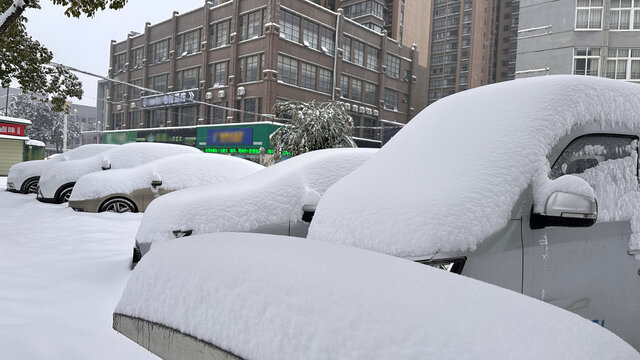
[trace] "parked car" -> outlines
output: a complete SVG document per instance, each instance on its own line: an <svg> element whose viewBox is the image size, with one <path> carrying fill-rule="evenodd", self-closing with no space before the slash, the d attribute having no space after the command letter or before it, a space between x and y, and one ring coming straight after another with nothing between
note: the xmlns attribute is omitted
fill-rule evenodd
<svg viewBox="0 0 640 360"><path fill-rule="evenodd" d="M261 165L241 158L224 155L198 153L200 154L185 154L166 157L132 168L90 173L79 178L74 187L69 200L69 206L77 211L90 212L110 211L119 213L126 212L144 212L150 202L160 196L176 190L204 185L215 184L240 178L265 168Z"/></svg>
<svg viewBox="0 0 640 360"><path fill-rule="evenodd" d="M159 143L128 143L87 158L57 163L46 167L43 171L40 178L37 199L42 202L57 203L67 202L70 196L76 181L82 176L89 173L114 169L121 169L135 167L160 158L178 154L201 153L198 149L189 146Z"/></svg>
<svg viewBox="0 0 640 360"><path fill-rule="evenodd" d="M18 163L11 167L7 179L7 190L13 192L26 194L37 193L37 188L40 176L44 168L48 165L64 161L81 159L93 156L100 153L113 148L118 145L98 144L83 145L54 157L52 157L48 160L34 160Z"/></svg>
<svg viewBox="0 0 640 360"><path fill-rule="evenodd" d="M244 233L219 233L202 235L161 243L141 261L133 272L114 311L113 320L114 329L164 359L188 358L209 359L415 359L434 358L457 359L639 359L639 353L607 329L569 312L515 292L388 255L351 247L284 236Z"/></svg>
<svg viewBox="0 0 640 360"><path fill-rule="evenodd" d="M572 311L613 331L640 350L640 286L638 253L640 249L640 193L638 187L638 139L640 135L640 88L635 84L594 77L572 76L548 76L501 83L465 91L438 101L420 113L370 160L327 191L318 206L307 238L357 246L418 261L511 289ZM394 180L399 186L389 186Z"/></svg>
<svg viewBox="0 0 640 360"><path fill-rule="evenodd" d="M378 149L341 148L315 151L296 156L236 181L209 186L180 190L162 197L151 203L144 215L136 237L136 245L134 249L134 263L149 250L152 244L194 234L229 231L248 231L290 235L304 237L318 201L327 188L371 157Z"/></svg>

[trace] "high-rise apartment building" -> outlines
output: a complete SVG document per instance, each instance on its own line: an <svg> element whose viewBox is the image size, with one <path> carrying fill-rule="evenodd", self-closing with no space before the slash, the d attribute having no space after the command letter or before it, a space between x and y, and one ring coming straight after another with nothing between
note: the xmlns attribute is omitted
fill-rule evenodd
<svg viewBox="0 0 640 360"><path fill-rule="evenodd" d="M522 4L520 11L520 25L517 61L517 77L525 77L552 74L570 74L599 76L632 81L640 81L640 0L563 0L552 2L533 0Z"/></svg>
<svg viewBox="0 0 640 360"><path fill-rule="evenodd" d="M444 0L418 1L405 5L404 38L415 33L417 28L426 27L430 30L428 40L428 103L432 103L441 98L466 89L501 81L512 79L515 71L515 52L518 21L518 0ZM420 33L416 42L423 46L424 33ZM407 7L413 7L412 11L407 11Z"/></svg>
<svg viewBox="0 0 640 360"><path fill-rule="evenodd" d="M425 106L426 80L418 63L418 50L415 46L407 47L388 37L384 25L384 3L372 0L359 1L303 0L235 0L207 2L203 7L184 14L174 13L172 18L155 25L147 23L143 34L132 34L124 41L111 43L110 77L118 81L110 83L107 130L185 126L263 121L276 102L286 100L337 100L345 102L356 126L354 136L376 142L381 141L380 127L386 124L406 123ZM155 90L159 93L141 89L127 84Z"/></svg>

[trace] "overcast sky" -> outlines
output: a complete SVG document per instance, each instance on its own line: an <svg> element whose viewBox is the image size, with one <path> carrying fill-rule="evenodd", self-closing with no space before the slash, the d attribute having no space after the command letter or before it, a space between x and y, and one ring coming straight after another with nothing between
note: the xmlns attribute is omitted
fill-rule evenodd
<svg viewBox="0 0 640 360"><path fill-rule="evenodd" d="M126 6L121 10L117 11L107 10L100 12L93 18L66 18L63 7L54 5L48 0L41 0L42 9L27 9L24 14L29 20L27 27L28 33L54 53L54 61L80 69L105 76L109 65L109 48L111 40L121 41L126 40L129 31L143 32L144 26L147 21L155 24L170 18L174 10L184 13L202 6L206 0L129 0ZM73 102L85 105L96 106L97 78L80 74L76 74L83 83L84 94L82 100L72 99Z"/></svg>

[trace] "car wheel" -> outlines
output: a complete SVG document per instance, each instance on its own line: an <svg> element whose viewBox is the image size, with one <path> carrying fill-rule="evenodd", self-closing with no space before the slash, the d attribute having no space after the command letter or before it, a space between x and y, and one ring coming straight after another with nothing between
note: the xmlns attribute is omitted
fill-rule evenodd
<svg viewBox="0 0 640 360"><path fill-rule="evenodd" d="M103 212L106 211L118 213L133 212L137 212L137 208L132 202L127 199L121 198L112 198L103 203L100 208L99 212Z"/></svg>
<svg viewBox="0 0 640 360"><path fill-rule="evenodd" d="M28 180L24 183L22 192L26 194L36 194L39 180L38 178L34 178Z"/></svg>
<svg viewBox="0 0 640 360"><path fill-rule="evenodd" d="M73 186L63 189L59 194L58 199L59 204L60 203L63 203L68 202L72 192L73 188Z"/></svg>

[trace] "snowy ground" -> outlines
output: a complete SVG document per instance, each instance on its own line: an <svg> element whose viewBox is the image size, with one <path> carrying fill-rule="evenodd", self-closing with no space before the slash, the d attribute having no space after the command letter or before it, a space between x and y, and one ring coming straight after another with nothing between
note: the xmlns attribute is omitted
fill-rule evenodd
<svg viewBox="0 0 640 360"><path fill-rule="evenodd" d="M0 357L4 359L157 359L155 356L112 329L112 314L130 275L129 267L134 236L143 214L96 214L76 213L65 205L44 204L35 200L35 195L14 194L6 191L6 177L0 177Z"/></svg>

